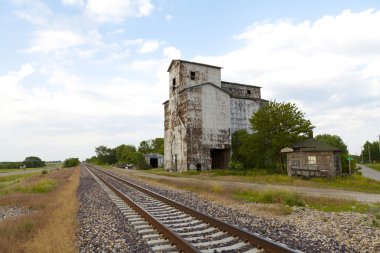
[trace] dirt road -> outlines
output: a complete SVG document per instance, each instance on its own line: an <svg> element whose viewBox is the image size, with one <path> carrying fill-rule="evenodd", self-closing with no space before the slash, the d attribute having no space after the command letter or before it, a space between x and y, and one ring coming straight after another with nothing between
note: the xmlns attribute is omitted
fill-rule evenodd
<svg viewBox="0 0 380 253"><path fill-rule="evenodd" d="M177 183L184 182L201 182L211 184L221 184L228 187L238 188L241 187L254 189L259 190L286 190L300 193L305 194L312 196L319 196L335 198L342 199L349 199L369 203L373 203L380 202L380 194L376 194L359 192L342 190L337 189L317 188L303 187L299 186L283 185L266 184L245 182L241 182L221 180L209 179L205 180L203 179L187 178L171 177L160 175L151 174L145 173L141 171L131 170L122 170L120 169L116 172L123 174L128 174L142 178L161 179L169 180Z"/></svg>

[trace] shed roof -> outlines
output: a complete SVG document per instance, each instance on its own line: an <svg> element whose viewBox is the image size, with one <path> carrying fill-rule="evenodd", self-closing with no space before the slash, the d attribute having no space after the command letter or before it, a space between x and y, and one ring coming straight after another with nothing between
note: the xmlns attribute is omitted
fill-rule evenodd
<svg viewBox="0 0 380 253"><path fill-rule="evenodd" d="M331 152L337 151L341 151L340 149L334 146L324 142L320 141L318 141L312 138L309 138L295 143L291 146L294 150L298 150L302 149L302 151L333 151Z"/></svg>

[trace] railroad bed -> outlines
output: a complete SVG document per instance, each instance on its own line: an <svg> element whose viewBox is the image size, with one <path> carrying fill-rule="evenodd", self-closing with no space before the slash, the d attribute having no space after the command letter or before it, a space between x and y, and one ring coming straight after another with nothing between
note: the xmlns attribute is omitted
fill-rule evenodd
<svg viewBox="0 0 380 253"><path fill-rule="evenodd" d="M246 231L194 210L153 192L147 189L88 164L83 165L107 193L122 212L125 218L144 239L154 252L176 252L180 251L185 252L246 252L250 253L254 252L258 253L267 252L301 252L291 249L283 244L275 242L269 238L265 238L257 234Z"/></svg>

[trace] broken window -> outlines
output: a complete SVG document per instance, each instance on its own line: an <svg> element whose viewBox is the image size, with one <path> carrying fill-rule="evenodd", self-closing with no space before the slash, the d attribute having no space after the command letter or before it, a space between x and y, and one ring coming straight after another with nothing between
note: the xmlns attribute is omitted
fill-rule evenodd
<svg viewBox="0 0 380 253"><path fill-rule="evenodd" d="M195 73L196 72L192 71L191 70L190 75L191 80L195 80Z"/></svg>
<svg viewBox="0 0 380 253"><path fill-rule="evenodd" d="M247 90L247 94L250 95L251 94L251 90Z"/></svg>

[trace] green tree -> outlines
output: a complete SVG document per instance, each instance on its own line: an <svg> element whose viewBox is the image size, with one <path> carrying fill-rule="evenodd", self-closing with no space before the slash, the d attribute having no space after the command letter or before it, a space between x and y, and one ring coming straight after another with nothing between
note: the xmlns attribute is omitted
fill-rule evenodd
<svg viewBox="0 0 380 253"><path fill-rule="evenodd" d="M144 140L140 142L138 149L138 151L145 154L150 153L152 153L153 149L152 140Z"/></svg>
<svg viewBox="0 0 380 253"><path fill-rule="evenodd" d="M159 137L152 140L153 152L154 153L158 153L163 155L164 153L164 138L161 138Z"/></svg>
<svg viewBox="0 0 380 253"><path fill-rule="evenodd" d="M137 168L138 169L149 169L150 167L149 165L145 160L144 154L140 152L135 152L134 154L134 158L133 163Z"/></svg>
<svg viewBox="0 0 380 253"><path fill-rule="evenodd" d="M99 164L112 164L116 163L116 154L115 149L112 149L107 147L103 145L102 145L95 148L95 151L97 155L97 159Z"/></svg>
<svg viewBox="0 0 380 253"><path fill-rule="evenodd" d="M347 146L340 137L336 135L324 134L320 134L315 137L316 140L321 141L336 147L340 149L341 151L341 157L342 171L346 173L350 172L349 171L349 162L347 159L349 156L348 150ZM352 169L354 169L354 166L352 166Z"/></svg>
<svg viewBox="0 0 380 253"><path fill-rule="evenodd" d="M242 167L246 169L250 168L254 168L256 163L255 156L252 151L258 149L253 145L256 144L252 142L253 136L249 134L246 130L238 130L232 134L231 146L232 150L232 156L231 158L232 164L230 164L231 169L236 169Z"/></svg>
<svg viewBox="0 0 380 253"><path fill-rule="evenodd" d="M26 168L35 168L42 167L46 166L45 162L40 159L39 157L31 156L30 157L26 157L22 164L26 166Z"/></svg>
<svg viewBox="0 0 380 253"><path fill-rule="evenodd" d="M341 152L347 154L348 154L348 150L347 146L340 137L336 135L324 134L320 134L315 137L316 140L321 141L336 147L341 149Z"/></svg>
<svg viewBox="0 0 380 253"><path fill-rule="evenodd" d="M65 159L62 166L64 168L68 168L77 166L81 163L80 162L78 158L67 158L69 159Z"/></svg>
<svg viewBox="0 0 380 253"><path fill-rule="evenodd" d="M141 141L138 148L138 151L143 153L144 154L151 153L155 153L164 154L164 138L159 138L158 136L158 138L146 140Z"/></svg>
<svg viewBox="0 0 380 253"><path fill-rule="evenodd" d="M303 138L310 136L314 127L310 121L304 118L304 113L299 110L295 104L291 103L279 103L275 101L270 101L264 105L251 117L250 122L253 132L252 141L254 141L252 153L256 158L256 165L263 167L275 167L279 164L281 164L282 171L285 172L284 164L280 150Z"/></svg>
<svg viewBox="0 0 380 253"><path fill-rule="evenodd" d="M380 162L380 153L379 142L377 141L372 142L366 141L363 146L363 148L361 154L361 158L363 158L363 162L365 163L369 163L371 157L371 162Z"/></svg>
<svg viewBox="0 0 380 253"><path fill-rule="evenodd" d="M131 145L127 145L123 144L124 145L119 145L119 146L115 148L116 155L116 159L118 163L134 163L136 150L135 146Z"/></svg>

